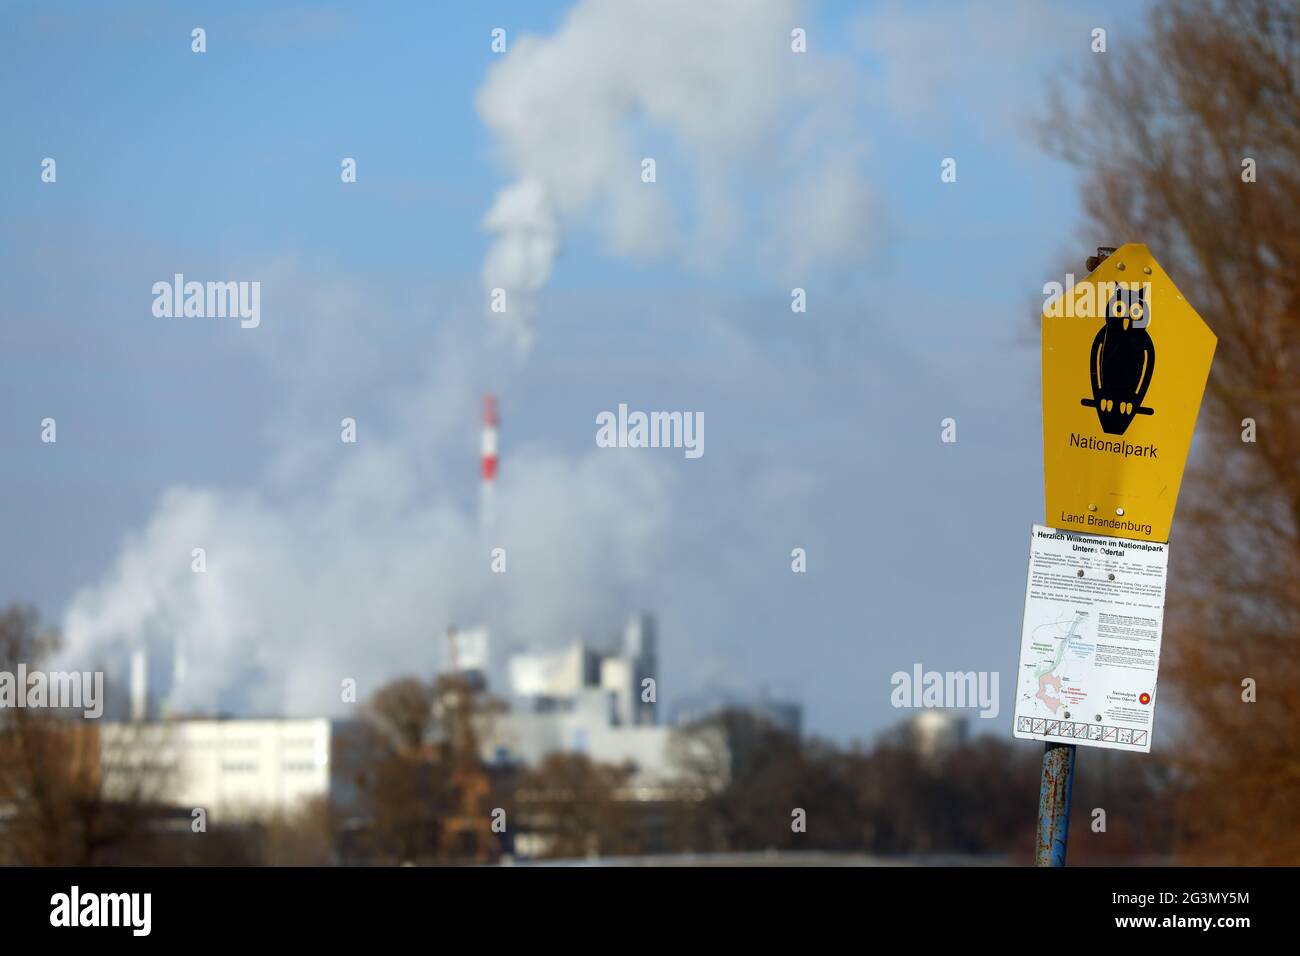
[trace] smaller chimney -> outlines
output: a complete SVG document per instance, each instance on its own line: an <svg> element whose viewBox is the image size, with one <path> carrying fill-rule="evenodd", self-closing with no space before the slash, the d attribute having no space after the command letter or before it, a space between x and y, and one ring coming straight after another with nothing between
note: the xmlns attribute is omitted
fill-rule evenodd
<svg viewBox="0 0 1300 956"><path fill-rule="evenodd" d="M131 660L130 697L130 712L131 720L138 722L143 721L147 718L148 696L147 680L148 664L147 651L142 647L137 647L132 651Z"/></svg>

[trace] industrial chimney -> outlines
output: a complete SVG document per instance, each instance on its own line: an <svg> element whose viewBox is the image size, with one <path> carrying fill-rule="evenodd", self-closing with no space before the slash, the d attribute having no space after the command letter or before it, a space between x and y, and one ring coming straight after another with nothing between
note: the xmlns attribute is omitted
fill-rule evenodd
<svg viewBox="0 0 1300 956"><path fill-rule="evenodd" d="M486 530L490 530L494 524L495 516L494 490L497 471L498 439L498 413L496 397L491 394L484 396L482 419L480 514L481 525Z"/></svg>
<svg viewBox="0 0 1300 956"><path fill-rule="evenodd" d="M148 715L148 657L145 648L137 645L132 652L130 662L130 714L131 720L137 722L144 721Z"/></svg>

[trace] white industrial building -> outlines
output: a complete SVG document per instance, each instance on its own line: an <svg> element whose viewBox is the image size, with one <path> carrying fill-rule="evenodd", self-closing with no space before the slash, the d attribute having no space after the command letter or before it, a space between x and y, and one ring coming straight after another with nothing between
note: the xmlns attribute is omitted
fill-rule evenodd
<svg viewBox="0 0 1300 956"><path fill-rule="evenodd" d="M657 638L653 616L639 613L629 619L618 650L601 651L580 640L555 650L514 655L507 660L508 712L482 716L478 731L482 758L491 765L536 766L552 753L583 753L595 762L631 767L630 789L634 799L652 799L688 776L683 760L714 768L708 786L723 783L727 768L725 746L718 731L698 730L692 733L658 722L656 696ZM212 822L235 822L293 813L310 800L328 798L336 807L356 800L356 768L366 754L367 724L323 718L220 719L177 717L162 720L139 719L101 723L100 758L107 792L121 797L139 796L172 806L204 809ZM449 632L449 646L458 670L484 681L490 668L488 634L482 628ZM135 716L145 713L142 666L132 687Z"/></svg>
<svg viewBox="0 0 1300 956"><path fill-rule="evenodd" d="M596 710L609 709L608 722L618 726L643 726L657 723L656 697L657 637L654 617L646 612L631 616L624 631L621 651L601 652L580 640L558 650L515 655L509 658L507 676L512 703L528 711L539 712L555 707L580 707L583 699L602 702Z"/></svg>
<svg viewBox="0 0 1300 956"><path fill-rule="evenodd" d="M291 813L313 798L349 799L352 793L349 775L342 769L348 765L348 749L360 729L355 723L319 718L298 719L185 719L161 722L107 722L100 729L100 758L106 793L121 797L138 795L168 805L204 809L210 821L223 822L265 818Z"/></svg>
<svg viewBox="0 0 1300 956"><path fill-rule="evenodd" d="M512 655L507 661L510 711L484 725L481 742L483 757L493 763L513 763L534 766L554 752L582 752L594 761L635 767L634 785L648 787L667 783L680 775L684 743L678 730L659 724L657 716L657 636L654 616L641 612L628 619L619 650L604 652L580 640L555 650Z"/></svg>

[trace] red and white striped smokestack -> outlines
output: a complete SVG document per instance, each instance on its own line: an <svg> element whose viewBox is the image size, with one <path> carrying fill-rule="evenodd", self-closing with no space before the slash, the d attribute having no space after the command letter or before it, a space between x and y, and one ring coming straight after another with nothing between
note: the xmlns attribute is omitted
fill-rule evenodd
<svg viewBox="0 0 1300 956"><path fill-rule="evenodd" d="M484 397L482 419L481 476L481 495L480 499L481 519L484 528L491 528L494 518L494 489L498 466L498 426L499 422L496 396L489 394Z"/></svg>

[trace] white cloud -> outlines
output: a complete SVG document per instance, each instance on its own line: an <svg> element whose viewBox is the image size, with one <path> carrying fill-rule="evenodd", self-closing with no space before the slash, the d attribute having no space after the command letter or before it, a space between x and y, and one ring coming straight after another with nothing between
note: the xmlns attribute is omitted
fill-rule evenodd
<svg viewBox="0 0 1300 956"><path fill-rule="evenodd" d="M777 232L750 245L749 258L798 259L809 266L842 265L863 251L869 188L850 158L860 137L842 64L811 53L797 55L790 50L790 30L807 23L800 3L739 0L628 0L617 3L579 0L554 35L521 37L492 69L478 95L478 109L515 181L499 194L484 223L496 238L482 269L485 288L505 287L511 297L506 329L521 347L529 345L536 295L549 278L566 229L594 228L612 255L641 258L670 254L695 267L713 267L746 232L744 209L756 206L755 221ZM657 183L641 182L641 160L648 155L657 159ZM803 177L795 194L785 188L792 171ZM808 222L786 233L784 226L806 214Z"/></svg>

